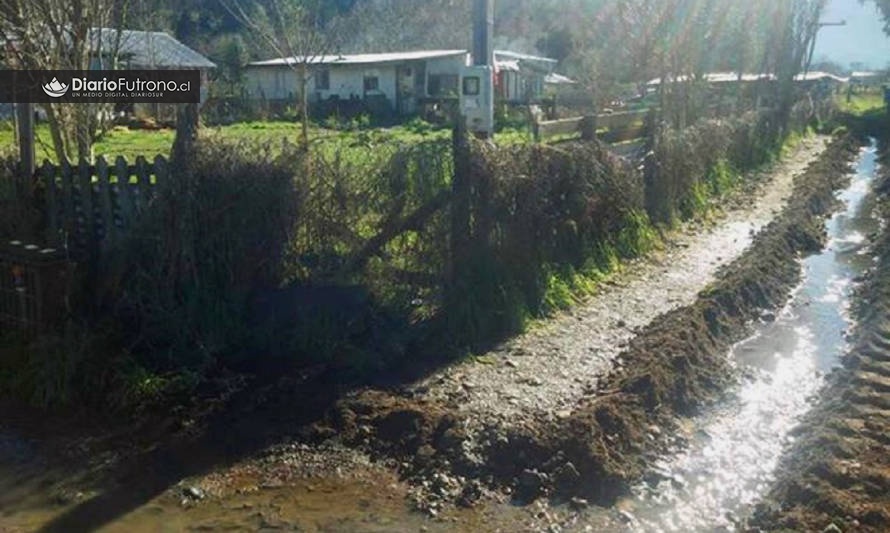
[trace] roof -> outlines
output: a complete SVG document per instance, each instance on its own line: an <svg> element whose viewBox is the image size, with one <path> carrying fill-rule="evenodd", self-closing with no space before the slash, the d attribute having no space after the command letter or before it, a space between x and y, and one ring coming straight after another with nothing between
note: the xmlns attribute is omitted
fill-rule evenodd
<svg viewBox="0 0 890 533"><path fill-rule="evenodd" d="M126 60L133 66L156 68L160 67L181 68L214 68L216 65L204 56L179 41L165 32L154 31L120 30L119 55L122 60ZM94 51L98 51L102 48L112 49L118 37L118 30L110 28L94 28Z"/></svg>
<svg viewBox="0 0 890 533"><path fill-rule="evenodd" d="M559 74L555 73L551 73L544 78L544 83L548 84L557 85L568 85L577 84L577 82L566 76Z"/></svg>
<svg viewBox="0 0 890 533"><path fill-rule="evenodd" d="M711 83L731 83L738 82L739 78L739 73L735 72L716 72L714 73L707 73L703 75L702 80ZM742 73L741 78L742 82L767 81L775 79L774 75L768 74L760 74ZM649 81L647 85L658 85L662 82L660 78L656 78ZM686 81L690 77L685 75L674 79L680 82Z"/></svg>
<svg viewBox="0 0 890 533"><path fill-rule="evenodd" d="M260 67L265 66L290 66L300 64L305 62L311 64L335 65L339 64L350 65L360 65L443 58L465 55L469 52L465 50L429 50L427 51L414 51L383 53L326 55L309 58L298 56L251 62L248 66Z"/></svg>
<svg viewBox="0 0 890 533"><path fill-rule="evenodd" d="M520 61L531 61L555 64L559 62L555 59L508 51L500 50L495 50L494 54L496 61L500 58L502 58Z"/></svg>
<svg viewBox="0 0 890 533"><path fill-rule="evenodd" d="M847 83L850 79L837 76L829 72L817 71L812 71L805 74L800 74L795 77L795 81L810 81L829 80L841 83Z"/></svg>
<svg viewBox="0 0 890 533"><path fill-rule="evenodd" d="M495 59L495 69L498 71L505 71L518 72L522 69L520 69L519 61L511 60L499 60Z"/></svg>

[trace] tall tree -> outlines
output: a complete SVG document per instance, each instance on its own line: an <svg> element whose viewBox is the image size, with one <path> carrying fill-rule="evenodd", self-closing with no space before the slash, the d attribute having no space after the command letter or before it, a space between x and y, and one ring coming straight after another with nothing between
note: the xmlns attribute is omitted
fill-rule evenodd
<svg viewBox="0 0 890 533"><path fill-rule="evenodd" d="M309 84L315 73L315 66L327 55L335 51L338 36L335 28L336 20L324 20L323 0L265 0L265 6L257 6L253 12L247 11L242 3L235 0L221 0L229 11L239 21L258 44L278 57L284 58L284 64L296 73L299 86L299 100L301 113L301 132L300 145L307 149L309 141Z"/></svg>

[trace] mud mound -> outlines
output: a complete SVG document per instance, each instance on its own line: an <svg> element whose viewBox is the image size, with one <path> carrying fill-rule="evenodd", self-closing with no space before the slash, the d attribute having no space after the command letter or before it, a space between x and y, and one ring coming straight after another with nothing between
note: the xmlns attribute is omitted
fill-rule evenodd
<svg viewBox="0 0 890 533"><path fill-rule="evenodd" d="M645 472L648 452L655 451L659 425L670 425L676 415L688 415L723 392L733 379L733 372L726 355L732 344L749 334L749 325L766 310L781 307L800 278L799 255L820 250L824 237L823 217L837 204L832 193L848 179L848 162L856 155L856 143L848 138L835 142L818 161L796 180L793 199L781 216L756 237L751 247L725 270L719 281L702 293L697 303L663 315L654 321L633 340L610 376L601 382L597 393L580 403L569 417L555 423L541 422L530 439L537 448L561 453L565 460L557 469L569 465L581 475L579 483L570 488L601 503L609 503ZM550 488L558 491L567 489L555 484ZM504 447L500 456L506 455L511 447Z"/></svg>
<svg viewBox="0 0 890 533"><path fill-rule="evenodd" d="M859 291L855 311L859 322L855 335L854 348L844 362L844 367L832 376L821 397L827 398L809 414L795 432L797 442L780 466L779 482L766 503L760 506L752 522L758 527L768 530L845 531L890 532L890 231L886 230L874 245L880 260ZM885 166L881 185L876 189L883 195L880 211L885 222L890 220L890 172Z"/></svg>
<svg viewBox="0 0 890 533"><path fill-rule="evenodd" d="M689 414L721 394L734 378L726 354L732 343L745 336L764 310L781 306L800 277L799 255L820 249L824 238L823 218L837 204L832 193L848 179L848 163L856 154L857 142L851 138L837 139L807 171L796 178L793 198L781 215L755 238L751 247L723 271L718 282L702 293L696 303L660 316L641 332L618 359L614 370L574 410L527 422L509 432L494 426L469 439L463 429L466 421L449 408L419 398L367 391L344 401L328 419L329 431L336 431L343 440L396 460L405 476L428 480L430 473L454 475L463 488L444 492L449 495L476 492L473 479L512 492L522 501L545 495L568 496L580 495L604 504L611 502L643 474L651 454L658 451L663 427L670 427L679 415Z"/></svg>

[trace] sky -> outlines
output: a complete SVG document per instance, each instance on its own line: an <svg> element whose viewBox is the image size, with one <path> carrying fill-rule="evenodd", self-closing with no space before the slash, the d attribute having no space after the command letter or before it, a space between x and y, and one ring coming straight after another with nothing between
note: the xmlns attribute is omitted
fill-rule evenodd
<svg viewBox="0 0 890 533"><path fill-rule="evenodd" d="M818 37L814 59L818 61L827 58L848 68L851 62L865 63L866 68L885 68L890 66L890 39L883 31L883 21L872 1L863 5L857 0L830 0L822 21L832 21L847 20L847 27L824 27Z"/></svg>

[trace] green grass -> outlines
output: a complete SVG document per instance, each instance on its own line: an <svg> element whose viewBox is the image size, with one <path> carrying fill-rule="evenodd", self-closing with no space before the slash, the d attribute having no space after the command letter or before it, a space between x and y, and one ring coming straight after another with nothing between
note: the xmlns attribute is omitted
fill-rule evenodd
<svg viewBox="0 0 890 533"><path fill-rule="evenodd" d="M878 111L884 109L885 105L882 93L871 92L870 93L858 94L853 95L852 99L848 103L846 95L839 95L836 100L838 106L841 111L857 116L862 116L874 111Z"/></svg>
<svg viewBox="0 0 890 533"><path fill-rule="evenodd" d="M310 138L313 145L326 152L358 147L373 147L382 145L412 144L427 141L450 139L451 129L436 127L425 123L419 124L415 121L407 124L388 128L363 129L349 131L330 129L314 125L310 129ZM94 146L94 155L112 159L121 156L130 161L141 155L152 160L156 155L169 156L176 132L171 129L146 130L118 126L107 132ZM283 121L251 121L224 126L203 128L201 135L231 141L242 141L252 143L267 143L274 148L286 141L296 145L301 135L300 123ZM48 126L40 123L36 129L36 155L39 162L46 160L56 162ZM518 144L532 142L528 131L517 129L506 129L495 135L494 139L497 144ZM11 122L0 122L0 145L13 154L16 143L14 128Z"/></svg>

